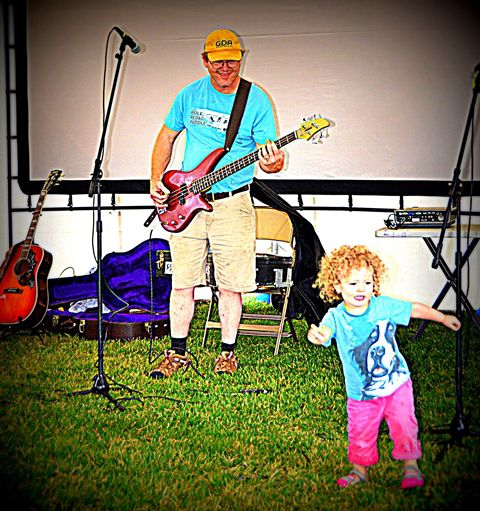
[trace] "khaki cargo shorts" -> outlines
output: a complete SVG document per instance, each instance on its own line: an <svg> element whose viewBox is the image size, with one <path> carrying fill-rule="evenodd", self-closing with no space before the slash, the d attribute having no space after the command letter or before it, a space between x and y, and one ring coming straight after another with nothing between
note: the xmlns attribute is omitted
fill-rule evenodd
<svg viewBox="0 0 480 511"><path fill-rule="evenodd" d="M172 259L172 286L176 289L184 289L206 284L206 263L208 251L211 251L215 272L215 280L218 287L235 292L250 292L255 290L256 269L255 244L255 214L250 195L247 190L233 196L211 202L213 208L212 212L200 211L183 232L170 234L170 247Z"/></svg>

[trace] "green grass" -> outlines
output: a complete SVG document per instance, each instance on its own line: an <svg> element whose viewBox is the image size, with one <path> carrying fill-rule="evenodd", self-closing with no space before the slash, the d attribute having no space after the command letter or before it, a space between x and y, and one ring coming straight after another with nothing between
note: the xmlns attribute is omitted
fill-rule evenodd
<svg viewBox="0 0 480 511"><path fill-rule="evenodd" d="M134 396L138 399L122 402L125 411L114 409L104 395L67 395L74 391L91 389L96 375L97 342L59 335L11 335L0 341L0 418L1 492L4 509L9 498L13 509L52 510L175 510L295 510L363 509L379 510L465 509L480 496L479 438L461 434L461 444L446 448L439 442L451 439L451 434L435 435L430 428L448 428L455 412L455 334L432 323L418 341L412 340L419 323L400 329L397 339L412 371L424 456L420 463L426 477L426 487L406 492L400 489L401 464L390 457L391 445L386 427L382 427L379 443L380 462L371 469L369 483L341 491L334 480L348 471L345 399L343 376L336 349L312 346L305 339L307 326L304 321L295 322L301 341L283 340L279 357L273 357L274 339L240 337L237 352L242 367L234 376L213 376L212 367L220 346L217 331L206 348L200 346L206 306L198 305L189 346L198 359L198 368L204 379L191 369L164 381L152 381L147 376L156 363L149 363L149 340L107 341L104 356L104 374L135 391L117 390L110 380L110 394L115 398ZM480 333L467 322L462 333L465 358L462 385L465 416L472 419L471 430L480 429L479 385ZM167 339L153 341L157 353L167 346ZM267 389L269 393L242 393L246 389Z"/></svg>

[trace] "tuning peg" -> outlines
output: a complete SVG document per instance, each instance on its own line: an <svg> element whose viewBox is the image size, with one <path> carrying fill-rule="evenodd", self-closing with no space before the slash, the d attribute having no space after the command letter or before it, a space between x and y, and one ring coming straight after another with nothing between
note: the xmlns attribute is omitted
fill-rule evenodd
<svg viewBox="0 0 480 511"><path fill-rule="evenodd" d="M316 119L321 117L321 116L317 114L312 114L314 115L308 116L303 118L303 121L307 122L308 121L312 121Z"/></svg>
<svg viewBox="0 0 480 511"><path fill-rule="evenodd" d="M322 144L324 139L328 137L328 130L326 127L318 132L311 138L311 142L314 144Z"/></svg>

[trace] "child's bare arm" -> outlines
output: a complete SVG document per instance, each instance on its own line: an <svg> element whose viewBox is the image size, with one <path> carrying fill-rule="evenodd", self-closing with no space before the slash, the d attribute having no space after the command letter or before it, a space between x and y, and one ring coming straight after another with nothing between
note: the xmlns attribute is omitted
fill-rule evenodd
<svg viewBox="0 0 480 511"><path fill-rule="evenodd" d="M312 324L307 334L307 339L314 344L318 345L326 343L330 339L331 335L331 331L328 327L324 326L317 326Z"/></svg>
<svg viewBox="0 0 480 511"><path fill-rule="evenodd" d="M435 321L442 324L447 327L455 331L459 330L461 324L459 320L455 316L443 313L427 305L417 302L412 303L412 310L411 317L416 318L428 320Z"/></svg>

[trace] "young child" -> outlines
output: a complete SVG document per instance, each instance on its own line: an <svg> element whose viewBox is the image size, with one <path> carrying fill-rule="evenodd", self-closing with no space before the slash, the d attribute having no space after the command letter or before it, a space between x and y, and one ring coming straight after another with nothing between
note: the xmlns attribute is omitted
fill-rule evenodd
<svg viewBox="0 0 480 511"><path fill-rule="evenodd" d="M421 303L413 303L379 295L379 288L386 271L385 266L379 257L364 246L348 246L344 245L322 258L320 270L315 285L320 291L320 295L328 302L342 300L340 304L328 310L319 326L311 325L308 334L308 340L314 344L331 345L331 339L335 337L343 369L347 393L348 431L349 444L347 456L353 467L349 474L336 481L341 488L366 481L368 467L378 462L377 440L379 427L382 419L386 420L394 447L392 453L393 458L403 461L403 478L400 486L405 489L423 486L424 478L416 462L421 456L421 446L418 437L418 425L415 414L412 384L408 367L396 344L395 333L396 325L408 325L410 318L419 318L438 322L453 330L458 330L462 324L455 316L445 314Z"/></svg>

